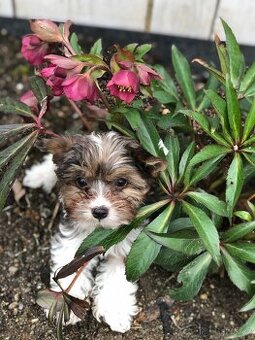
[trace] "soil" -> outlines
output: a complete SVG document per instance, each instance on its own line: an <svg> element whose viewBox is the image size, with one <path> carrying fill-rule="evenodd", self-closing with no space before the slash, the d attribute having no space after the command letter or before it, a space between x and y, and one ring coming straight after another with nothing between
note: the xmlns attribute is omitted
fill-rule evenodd
<svg viewBox="0 0 255 340"><path fill-rule="evenodd" d="M51 236L57 229L58 217L53 220L52 215L57 199L56 193L46 194L41 190L30 190L26 189L23 196L20 200L15 201L13 192L10 196L3 214L0 218L0 261L1 275L0 298L0 339L15 340L55 339L55 326L48 322L43 312L35 302L37 291L46 286L49 278L49 244ZM136 318L130 331L126 334L113 333L105 324L99 324L89 312L84 322L76 325L66 327L64 331L65 339L80 340L104 339L133 340L137 339L152 340L169 339L176 340L187 339L191 340L212 339L222 339L237 329L249 316L245 313L238 313L238 309L249 299L234 287L226 276L213 275L207 278L199 294L194 300L187 302L174 302L169 298L168 293L175 280L175 276L156 266L152 267L140 280L138 299L141 312ZM0 58L1 62L0 79L0 97L11 96L20 96L26 87L28 74L32 71L23 60L19 52L20 40L7 33L6 29L0 27ZM59 126L67 119L66 108L59 103L56 110L56 114L59 120ZM28 158L24 167L31 165L35 160L42 157L35 150ZM0 120L2 124L10 123L13 117L3 115ZM19 180L23 177L21 172Z"/></svg>

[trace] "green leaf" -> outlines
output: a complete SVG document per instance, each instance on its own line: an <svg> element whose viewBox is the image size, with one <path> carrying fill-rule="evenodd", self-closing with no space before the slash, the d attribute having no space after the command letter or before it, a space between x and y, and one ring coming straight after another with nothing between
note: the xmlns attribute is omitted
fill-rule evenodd
<svg viewBox="0 0 255 340"><path fill-rule="evenodd" d="M223 74L213 66L208 64L208 63L201 59L195 59L191 62L195 62L201 65L202 66L212 75L220 82L224 84L225 79Z"/></svg>
<svg viewBox="0 0 255 340"><path fill-rule="evenodd" d="M166 157L168 164L168 172L170 176L172 183L172 184L176 183L178 176L178 170L180 151L180 147L178 137L175 135L168 135L165 140L164 143L166 147L169 151Z"/></svg>
<svg viewBox="0 0 255 340"><path fill-rule="evenodd" d="M160 89L161 89L169 96L169 100L171 97L171 102L176 102L179 98L177 89L173 80L169 73L166 70L163 66L159 65L155 65L154 68L160 75L162 78L162 80L158 80L153 82L153 85L155 85L155 88L159 90Z"/></svg>
<svg viewBox="0 0 255 340"><path fill-rule="evenodd" d="M233 258L223 247L222 250L222 256L225 267L230 279L239 289L248 293L249 294L251 294L253 289L251 282L255 277L255 273L235 258Z"/></svg>
<svg viewBox="0 0 255 340"><path fill-rule="evenodd" d="M90 50L90 54L93 54L97 56L102 57L102 40L101 38L97 40L96 41L93 45Z"/></svg>
<svg viewBox="0 0 255 340"><path fill-rule="evenodd" d="M179 165L179 177L178 182L179 184L182 180L187 168L191 158L193 157L195 149L195 143L193 142L191 142L186 149L183 154L180 160Z"/></svg>
<svg viewBox="0 0 255 340"><path fill-rule="evenodd" d="M152 46L151 44L141 44L143 45L139 45L134 51L134 54L135 58L137 61L141 61L145 54L149 52L151 50Z"/></svg>
<svg viewBox="0 0 255 340"><path fill-rule="evenodd" d="M185 254L188 255L196 255L200 253L205 249L202 241L194 230L188 229L184 229L179 231L170 233L157 233L147 232L146 234L156 242L166 247ZM171 231L171 224L170 229Z"/></svg>
<svg viewBox="0 0 255 340"><path fill-rule="evenodd" d="M199 96L197 98L197 102L201 101L197 109L197 111L201 112L210 106L210 101L208 97L205 92L208 90L214 91L212 90L215 90L216 91L219 85L219 83L217 79L211 75L210 75L203 90L201 90L201 100Z"/></svg>
<svg viewBox="0 0 255 340"><path fill-rule="evenodd" d="M211 159L220 156L224 156L228 153L232 151L229 147L227 147L219 145L208 145L204 147L196 154L194 156L191 160L189 164L189 166L193 166L192 167L200 163Z"/></svg>
<svg viewBox="0 0 255 340"><path fill-rule="evenodd" d="M0 169L4 167L21 149L30 141L31 137L31 135L28 135L19 140L0 152Z"/></svg>
<svg viewBox="0 0 255 340"><path fill-rule="evenodd" d="M34 77L29 78L29 81L31 89L33 93L37 99L39 103L42 103L46 98L47 100L47 89L46 85L44 81L41 77L37 76L32 76Z"/></svg>
<svg viewBox="0 0 255 340"><path fill-rule="evenodd" d="M246 141L250 135L253 130L254 130L255 122L255 99L254 97L251 108L245 120L244 128L243 129L243 133L242 142Z"/></svg>
<svg viewBox="0 0 255 340"><path fill-rule="evenodd" d="M191 300L199 291L205 278L207 273L212 259L209 253L205 252L197 257L191 262L182 269L179 274L177 278L178 282L183 284L180 288L172 289L169 293L172 298L178 300Z"/></svg>
<svg viewBox="0 0 255 340"><path fill-rule="evenodd" d="M86 62L93 65L98 65L107 66L103 60L102 58L97 55L89 53L90 54L81 54L73 57L73 59L78 60L84 62Z"/></svg>
<svg viewBox="0 0 255 340"><path fill-rule="evenodd" d="M77 54L82 54L82 49L80 45L79 46L78 37L77 35L74 31L71 35L70 42L71 45L74 50Z"/></svg>
<svg viewBox="0 0 255 340"><path fill-rule="evenodd" d="M241 114L240 107L236 92L228 75L226 75L226 98L227 106L228 118L231 131L233 137L236 143L239 143L241 139Z"/></svg>
<svg viewBox="0 0 255 340"><path fill-rule="evenodd" d="M192 198L193 199L197 202L201 204L211 211L218 215L223 216L228 216L227 212L227 208L226 203L218 199L219 198L215 196L207 193L203 191L204 192L189 192L188 191L187 196Z"/></svg>
<svg viewBox="0 0 255 340"><path fill-rule="evenodd" d="M205 247L211 255L215 262L220 266L221 260L219 244L219 236L216 228L211 219L206 215L204 211L186 202L183 202L183 206L184 210L190 218Z"/></svg>
<svg viewBox="0 0 255 340"><path fill-rule="evenodd" d="M196 106L196 96L190 68L190 66L187 60L183 55L177 48L177 47L173 45L172 48L172 61L176 76L176 78L184 94L184 95L192 110L195 110Z"/></svg>
<svg viewBox="0 0 255 340"><path fill-rule="evenodd" d="M255 80L255 61L247 70L245 75L241 81L240 87L240 91L241 93L245 93L250 87L250 86L254 84Z"/></svg>
<svg viewBox="0 0 255 340"><path fill-rule="evenodd" d="M236 216L245 221L252 221L253 217L246 211L235 211L234 214L234 216Z"/></svg>
<svg viewBox="0 0 255 340"><path fill-rule="evenodd" d="M240 195L243 185L244 178L243 171L243 165L242 160L240 154L236 153L233 160L232 161L229 168L227 177L226 198L226 204L227 202L229 216L232 216L234 208Z"/></svg>
<svg viewBox="0 0 255 340"><path fill-rule="evenodd" d="M145 149L154 156L162 156L163 154L162 150L159 149L159 145L160 137L157 130L155 126L151 121L151 120L144 115L143 118L140 114L138 110L132 109L127 109L129 110L123 112L126 118L131 126L136 132L140 142Z"/></svg>
<svg viewBox="0 0 255 340"><path fill-rule="evenodd" d="M30 137L27 142L19 152L19 153L15 155L11 161L9 162L8 169L3 175L0 182L0 211L3 209L6 199L11 188L12 182L13 182L29 151L36 139L38 134L37 130L29 135Z"/></svg>
<svg viewBox="0 0 255 340"><path fill-rule="evenodd" d="M34 124L32 123L30 124L16 124L4 125L0 125L0 143L7 140L9 137L16 136L22 133L24 133L34 128Z"/></svg>
<svg viewBox="0 0 255 340"><path fill-rule="evenodd" d="M196 183L210 175L211 172L213 172L223 158L225 156L218 156L203 163L199 168L195 169L194 174L191 178L189 182L189 186L195 185ZM187 183L185 180L185 184Z"/></svg>
<svg viewBox="0 0 255 340"><path fill-rule="evenodd" d="M142 274L146 272L159 253L161 246L153 240L142 231L136 240L135 240L127 257L126 264L126 276L129 281L136 281ZM175 206L173 202L146 227L146 231L163 232L167 230L169 222Z"/></svg>
<svg viewBox="0 0 255 340"><path fill-rule="evenodd" d="M169 202L169 200L164 200L148 205L144 207L140 208L134 220L127 226L123 226L116 230L114 229L104 229L100 228L96 229L83 240L78 249L75 256L79 256L84 254L89 248L96 246L102 246L106 249L109 249L113 245L119 242L124 239L129 232L134 228L138 227L142 222L146 218L156 211L161 208Z"/></svg>
<svg viewBox="0 0 255 340"><path fill-rule="evenodd" d="M250 334L254 333L255 329L255 313L253 313L245 323L245 324L240 327L239 330L232 335L228 336L227 339L231 339L243 337L249 334Z"/></svg>
<svg viewBox="0 0 255 340"><path fill-rule="evenodd" d="M236 225L229 229L225 232L223 233L222 238L224 242L233 242L242 238L253 231L255 228L255 221L250 221L252 222L247 222Z"/></svg>
<svg viewBox="0 0 255 340"><path fill-rule="evenodd" d="M218 55L220 61L221 69L222 73L225 75L230 72L229 65L229 59L227 50L225 44L221 41L217 35L215 35L215 43Z"/></svg>
<svg viewBox="0 0 255 340"><path fill-rule="evenodd" d="M234 257L236 257L244 261L255 263L255 244L246 242L235 242L237 243L225 244L224 245L224 246L230 254L231 255Z"/></svg>
<svg viewBox="0 0 255 340"><path fill-rule="evenodd" d="M30 107L23 103L10 98L3 98L1 99L0 100L0 112L3 112L9 114L18 114L18 115L32 118L35 116L30 108Z"/></svg>
<svg viewBox="0 0 255 340"><path fill-rule="evenodd" d="M227 49L229 57L230 75L231 80L233 84L234 88L238 88L240 84L240 80L243 74L244 68L244 58L236 39L231 29L224 20L221 19L223 26L225 32Z"/></svg>
<svg viewBox="0 0 255 340"><path fill-rule="evenodd" d="M191 261L193 257L189 257L186 255L180 252L178 252L168 248L162 247L157 257L154 262L166 270L172 272L179 270L184 267L187 263Z"/></svg>
<svg viewBox="0 0 255 340"><path fill-rule="evenodd" d="M255 308L255 295L241 308L240 312L245 312Z"/></svg>

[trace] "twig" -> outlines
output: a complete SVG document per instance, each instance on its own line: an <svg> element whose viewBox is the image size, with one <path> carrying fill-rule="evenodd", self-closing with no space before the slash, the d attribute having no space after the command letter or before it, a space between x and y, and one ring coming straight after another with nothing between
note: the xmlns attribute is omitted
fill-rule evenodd
<svg viewBox="0 0 255 340"><path fill-rule="evenodd" d="M82 120L84 127L88 130L92 129L90 124L87 120L83 115L82 111L80 109L76 104L76 103L68 98L67 98L70 104L75 111L76 112L77 112L80 117L81 121Z"/></svg>
<svg viewBox="0 0 255 340"><path fill-rule="evenodd" d="M51 219L48 225L47 229L50 230L51 230L52 227L56 217L58 213L60 206L60 202L59 204L58 200L54 208Z"/></svg>

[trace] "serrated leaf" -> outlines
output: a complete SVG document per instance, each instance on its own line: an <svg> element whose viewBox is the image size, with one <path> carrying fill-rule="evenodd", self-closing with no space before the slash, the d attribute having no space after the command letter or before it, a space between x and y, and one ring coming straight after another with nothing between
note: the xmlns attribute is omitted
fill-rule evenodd
<svg viewBox="0 0 255 340"><path fill-rule="evenodd" d="M219 83L217 79L211 75L210 75L207 81L202 93L201 94L201 100L199 96L197 98L198 103L200 100L200 103L197 109L198 112L201 112L210 106L210 101L208 97L205 93L205 91L209 90L213 91L217 89L219 85Z"/></svg>
<svg viewBox="0 0 255 340"><path fill-rule="evenodd" d="M251 133L254 129L255 125L255 99L254 97L250 110L247 115L244 125L243 132L242 142L246 141L249 137Z"/></svg>
<svg viewBox="0 0 255 340"><path fill-rule="evenodd" d="M84 62L91 63L93 65L100 65L107 66L101 57L98 56L94 54L90 54L91 53L87 54L82 54L74 56L73 59L78 60Z"/></svg>
<svg viewBox="0 0 255 340"><path fill-rule="evenodd" d="M176 232L166 233L159 233L147 232L148 236L158 243L166 247L185 254L190 256L192 255L196 255L200 253L205 250L204 245L202 241L194 230L188 229L184 229ZM170 232L171 230L171 224L170 226Z"/></svg>
<svg viewBox="0 0 255 340"><path fill-rule="evenodd" d="M232 161L229 168L227 178L226 197L226 201L228 208L228 212L229 216L232 216L233 210L236 204L242 189L244 179L243 170L243 165L242 160L240 154L236 153L233 160Z"/></svg>
<svg viewBox="0 0 255 340"><path fill-rule="evenodd" d="M231 255L234 257L248 262L255 263L255 244L247 242L238 242L234 243L230 243L224 244L225 249L226 248L230 255Z"/></svg>
<svg viewBox="0 0 255 340"><path fill-rule="evenodd" d="M188 191L187 196L190 197L197 202L201 204L211 211L218 215L223 216L228 216L227 212L227 208L226 203L218 199L219 198L215 196L207 193L203 191L204 192L196 192L192 191L194 192L189 192Z"/></svg>
<svg viewBox="0 0 255 340"><path fill-rule="evenodd" d="M193 166L192 167L200 163L211 159L219 156L223 156L232 151L229 147L227 147L219 145L207 145L204 147L196 154L194 156L191 160L189 164L189 166Z"/></svg>
<svg viewBox="0 0 255 340"><path fill-rule="evenodd" d="M28 141L19 152L19 153L15 155L11 161L9 162L8 169L3 175L0 182L0 211L3 209L4 205L12 184L29 151L32 146L34 143L37 137L37 130L29 135L30 137Z"/></svg>
<svg viewBox="0 0 255 340"><path fill-rule="evenodd" d="M226 94L227 110L229 123L230 127L230 131L236 143L239 143L241 139L241 114L239 102L236 93L229 76L227 74L226 76Z"/></svg>
<svg viewBox="0 0 255 340"><path fill-rule="evenodd" d="M0 112L3 112L9 114L18 114L18 115L32 118L35 116L30 108L30 107L23 103L13 99L9 98L4 98L0 99Z"/></svg>
<svg viewBox="0 0 255 340"><path fill-rule="evenodd" d="M219 236L216 228L211 219L206 215L204 211L186 202L182 202L184 210L190 218L205 247L211 255L215 262L220 266L221 260L219 244Z"/></svg>
<svg viewBox="0 0 255 340"><path fill-rule="evenodd" d="M184 95L192 110L195 110L196 106L196 96L190 68L190 66L187 60L183 55L177 48L177 47L173 45L172 48L172 62L175 72L176 78L184 94Z"/></svg>
<svg viewBox="0 0 255 340"><path fill-rule="evenodd" d="M0 152L0 169L2 168L25 146L26 146L27 142L29 142L31 138L31 135L27 135L29 136L26 136L16 142L12 144L8 147L1 151Z"/></svg>
<svg viewBox="0 0 255 340"><path fill-rule="evenodd" d="M221 19L223 26L225 32L227 49L229 58L230 72L230 77L233 84L236 89L239 87L241 77L242 77L244 69L244 58L236 39L231 29L224 20Z"/></svg>
<svg viewBox="0 0 255 340"><path fill-rule="evenodd" d="M79 46L78 37L77 35L74 31L71 35L70 39L70 43L72 47L77 54L82 54L82 49L80 45Z"/></svg>
<svg viewBox="0 0 255 340"><path fill-rule="evenodd" d="M236 332L232 335L228 336L227 339L231 339L243 337L249 334L250 334L254 333L255 329L255 313L253 313L245 323L245 324L240 327L237 332Z"/></svg>
<svg viewBox="0 0 255 340"><path fill-rule="evenodd" d="M168 135L165 140L164 143L166 147L169 151L166 157L168 165L168 172L170 176L172 184L176 183L178 176L178 169L180 153L180 147L178 137L175 135Z"/></svg>
<svg viewBox="0 0 255 340"><path fill-rule="evenodd" d="M162 80L158 80L153 82L153 83L156 87L156 84L159 86L155 88L160 88L167 94L168 94L171 99L171 102L176 102L178 99L179 98L177 89L173 80L169 73L166 70L162 65L155 65L154 68L160 75L162 78Z"/></svg>
<svg viewBox="0 0 255 340"><path fill-rule="evenodd" d="M4 125L0 125L0 143L7 140L9 137L16 136L20 134L24 133L34 128L34 124L32 123L30 124L16 124Z"/></svg>
<svg viewBox="0 0 255 340"><path fill-rule="evenodd" d="M197 257L182 269L179 274L177 278L178 282L182 283L182 287L170 290L169 294L173 299L180 300L189 300L193 298L199 291L205 278L209 268L212 258L209 253L205 252Z"/></svg>
<svg viewBox="0 0 255 340"><path fill-rule="evenodd" d="M165 205L170 201L168 200L164 200L148 205L139 209L135 219L127 226L121 226L118 230L98 228L96 229L89 235L83 240L76 253L75 256L79 256L83 254L90 248L96 246L103 245L107 250L112 245L123 240L130 231L140 225L145 218L149 217L152 213L156 211Z"/></svg>
<svg viewBox="0 0 255 340"><path fill-rule="evenodd" d="M129 281L135 281L144 273L145 273L152 263L156 258L160 250L161 246L153 240L142 231L134 242L129 253L127 257L126 264L126 276ZM162 232L166 232L172 214L175 206L173 201L168 207L149 224L146 228L146 231Z"/></svg>
<svg viewBox="0 0 255 340"><path fill-rule="evenodd" d="M233 242L242 238L246 235L253 231L255 228L255 221L250 221L252 222L243 223L236 225L225 232L223 233L222 238L224 242L229 242L227 243Z"/></svg>
<svg viewBox="0 0 255 340"><path fill-rule="evenodd" d="M93 45L90 50L90 54L93 54L97 56L102 57L102 40L101 38L97 40L96 41Z"/></svg>
<svg viewBox="0 0 255 340"><path fill-rule="evenodd" d="M220 61L221 69L222 73L225 75L230 72L229 65L229 59L227 50L225 44L221 41L217 35L215 35L215 43L218 55Z"/></svg>
<svg viewBox="0 0 255 340"><path fill-rule="evenodd" d="M163 247L161 247L160 251L157 257L154 262L166 270L172 272L174 272L181 269L182 268L189 262L193 259L193 256L188 256L183 253L175 251L171 249Z"/></svg>
<svg viewBox="0 0 255 340"><path fill-rule="evenodd" d="M247 70L245 74L245 75L241 81L240 88L241 89L239 89L241 93L245 93L250 87L250 86L254 85L255 79L255 61Z"/></svg>
<svg viewBox="0 0 255 340"><path fill-rule="evenodd" d="M187 168L191 158L193 157L195 149L195 143L193 142L191 143L190 143L182 155L182 156L179 163L179 175L178 182L179 184L182 180Z"/></svg>
<svg viewBox="0 0 255 340"><path fill-rule="evenodd" d="M46 85L44 81L41 77L37 76L34 76L29 79L30 86L33 93L37 99L39 103L42 103L47 97L47 89Z"/></svg>
<svg viewBox="0 0 255 340"><path fill-rule="evenodd" d="M213 66L208 64L208 63L201 59L195 59L191 61L194 62L195 62L201 65L202 66L212 75L220 82L224 84L225 78L223 74Z"/></svg>
<svg viewBox="0 0 255 340"><path fill-rule="evenodd" d="M223 261L229 277L234 284L235 285L241 290L246 292L251 295L253 288L251 282L255 277L255 273L235 258L232 257L226 250L227 249L222 248L222 255Z"/></svg>

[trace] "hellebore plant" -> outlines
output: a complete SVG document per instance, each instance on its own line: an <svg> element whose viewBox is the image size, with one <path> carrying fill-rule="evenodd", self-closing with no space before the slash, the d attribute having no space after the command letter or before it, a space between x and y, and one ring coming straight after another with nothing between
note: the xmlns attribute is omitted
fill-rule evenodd
<svg viewBox="0 0 255 340"><path fill-rule="evenodd" d="M143 229L132 246L126 262L126 273L128 280L134 281L144 274L153 262L170 271L179 271L177 281L183 285L168 292L176 300L191 300L199 291L208 272L225 270L233 284L252 297L241 311L255 310L255 271L250 264L255 263L255 207L254 203L255 153L255 63L246 68L240 48L230 27L223 21L226 38L226 45L216 36L215 40L220 66L220 70L200 59L194 59L210 73L206 82L195 86L188 61L176 47L172 46L172 61L174 80L160 64L153 67L145 63L146 54L151 49L151 45L130 44L124 47L114 46L115 50L109 61L103 57L101 40L96 41L89 51L83 52L75 33L70 33L70 22L59 25L47 20L30 21L32 33L22 38L22 53L25 59L35 67L35 74L30 81L31 90L27 92L18 100L7 98L0 100L0 111L9 114L17 114L20 118L17 124L0 126L0 140L2 147L0 154L0 167L2 171L0 201L0 208L3 208L12 183L33 144L41 136L50 138L55 133L45 127L54 96L65 98L80 117L85 131L96 128L99 121L109 129L114 129L139 141L143 148L153 155L165 159L168 165L159 178L155 202L141 208L131 224L117 230L97 229L82 242L73 261L62 268L54 277L61 289L61 278L77 273L68 290L57 293L46 290L39 292L37 303L50 309L50 320L58 312L58 339L61 335L62 318L67 322L70 310L81 318L88 307L85 301L74 298L68 293L71 286L89 260L124 239L131 230L141 225L146 218L150 221ZM255 312L247 321L231 338L244 336L255 331ZM8 147L7 140L12 142Z"/></svg>

